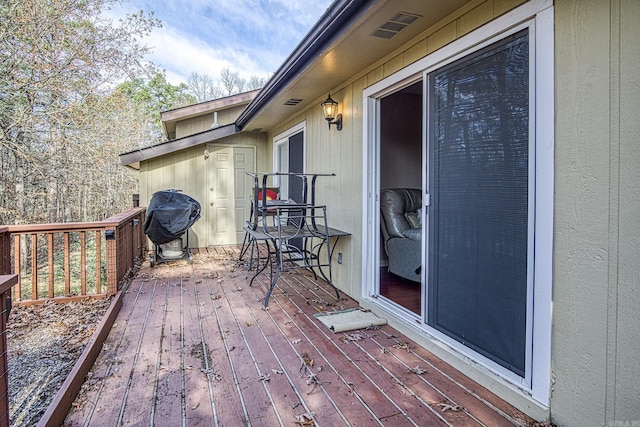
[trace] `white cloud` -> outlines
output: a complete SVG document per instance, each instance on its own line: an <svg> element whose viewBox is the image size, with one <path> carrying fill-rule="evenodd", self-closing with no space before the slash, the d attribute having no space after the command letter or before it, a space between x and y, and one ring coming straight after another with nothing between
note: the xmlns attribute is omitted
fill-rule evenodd
<svg viewBox="0 0 640 427"><path fill-rule="evenodd" d="M166 71L168 80L174 84L186 81L192 71L218 78L222 69L228 68L246 78L253 75L267 77L273 73L301 40L327 8L331 0L201 0L161 2L148 0L132 0L116 13L132 12L137 10L154 11L155 17L162 21L163 27L155 30L144 42L154 52L147 58Z"/></svg>

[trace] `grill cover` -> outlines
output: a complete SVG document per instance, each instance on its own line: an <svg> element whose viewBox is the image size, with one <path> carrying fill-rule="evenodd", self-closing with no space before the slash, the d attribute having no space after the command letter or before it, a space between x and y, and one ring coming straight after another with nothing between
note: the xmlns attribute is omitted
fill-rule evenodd
<svg viewBox="0 0 640 427"><path fill-rule="evenodd" d="M167 190L165 191L159 191L153 194L146 212L146 218L144 226L144 232L155 245L159 245L167 243L180 237L200 218L201 207L200 203L191 197L183 193L173 190Z"/></svg>

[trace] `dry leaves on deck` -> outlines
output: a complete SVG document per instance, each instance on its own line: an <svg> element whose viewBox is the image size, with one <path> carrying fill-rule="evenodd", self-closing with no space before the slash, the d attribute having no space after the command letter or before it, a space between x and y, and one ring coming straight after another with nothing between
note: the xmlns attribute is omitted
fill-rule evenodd
<svg viewBox="0 0 640 427"><path fill-rule="evenodd" d="M410 372L414 373L418 375L420 375L426 372L426 370L417 366L413 368L408 368L407 371Z"/></svg>
<svg viewBox="0 0 640 427"><path fill-rule="evenodd" d="M461 405L456 405L441 403L439 403L438 406L442 407L441 412L445 412L449 410L451 411L458 412L464 409Z"/></svg>
<svg viewBox="0 0 640 427"><path fill-rule="evenodd" d="M76 361L84 349L111 302L110 299L92 299L64 304L49 302L39 305L13 307L7 325L7 335L9 354L9 384L12 425L35 425L42 415Z"/></svg>
<svg viewBox="0 0 640 427"><path fill-rule="evenodd" d="M393 344L393 348L404 350L408 352L410 352L410 348L407 342L400 342L394 345Z"/></svg>
<svg viewBox="0 0 640 427"><path fill-rule="evenodd" d="M307 412L309 413L302 414L295 417L295 423L302 426L314 426L315 424L313 418L315 413L311 412Z"/></svg>

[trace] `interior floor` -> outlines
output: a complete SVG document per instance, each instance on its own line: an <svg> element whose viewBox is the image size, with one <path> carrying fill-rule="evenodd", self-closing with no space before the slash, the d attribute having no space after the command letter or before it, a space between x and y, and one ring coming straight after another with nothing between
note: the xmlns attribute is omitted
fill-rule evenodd
<svg viewBox="0 0 640 427"><path fill-rule="evenodd" d="M421 292L421 287L419 283L408 280L393 274L388 271L387 267L380 267L380 295L419 315L421 312L421 302L420 298Z"/></svg>

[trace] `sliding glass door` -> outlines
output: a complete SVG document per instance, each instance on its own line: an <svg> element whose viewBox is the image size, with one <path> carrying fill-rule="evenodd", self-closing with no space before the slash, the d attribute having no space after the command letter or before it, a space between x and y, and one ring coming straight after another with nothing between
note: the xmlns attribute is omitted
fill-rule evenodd
<svg viewBox="0 0 640 427"><path fill-rule="evenodd" d="M528 304L528 287L532 285L532 265L533 207L530 203L533 183L530 156L529 117L529 55L528 32L522 31L455 62L426 74L427 136L427 191L430 196L430 205L427 212L427 323L447 336L472 349L521 377L525 377Z"/></svg>
<svg viewBox="0 0 640 427"><path fill-rule="evenodd" d="M554 159L554 95L553 8L545 6L541 11L530 1L509 19L496 20L415 62L363 90L364 99L365 225L362 248L365 255L363 299L404 321L407 330L419 328L429 337L425 343L437 342L437 348L451 348L459 367L471 361L531 393L538 402L548 402L550 378L553 235ZM381 213L386 189L396 187L420 189L423 207L416 209L419 221L402 229L403 236L420 232L422 244L416 270L420 277L411 279L415 297L410 301L385 284L383 272L391 262L385 255L385 218ZM416 249L403 251L404 261ZM413 171L420 172L418 185Z"/></svg>

